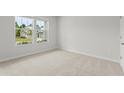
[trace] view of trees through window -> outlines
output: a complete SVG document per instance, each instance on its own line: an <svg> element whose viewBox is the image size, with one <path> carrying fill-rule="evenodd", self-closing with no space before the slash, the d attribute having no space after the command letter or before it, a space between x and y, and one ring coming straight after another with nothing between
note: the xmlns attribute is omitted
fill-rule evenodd
<svg viewBox="0 0 124 93"><path fill-rule="evenodd" d="M16 33L16 43L19 44L27 44L32 43L32 38L33 24L33 20L28 18L20 17L15 17Z"/></svg>
<svg viewBox="0 0 124 93"><path fill-rule="evenodd" d="M37 41L38 43L44 41L46 41L46 32L45 21L37 20L36 21L36 25L37 37Z"/></svg>
<svg viewBox="0 0 124 93"><path fill-rule="evenodd" d="M32 39L34 39L33 36L33 31L36 31L36 42L39 43L43 41L46 41L46 22L41 20L36 20L31 18L23 17L15 17L15 21L16 33L16 43L17 45L24 44L28 44L32 43Z"/></svg>

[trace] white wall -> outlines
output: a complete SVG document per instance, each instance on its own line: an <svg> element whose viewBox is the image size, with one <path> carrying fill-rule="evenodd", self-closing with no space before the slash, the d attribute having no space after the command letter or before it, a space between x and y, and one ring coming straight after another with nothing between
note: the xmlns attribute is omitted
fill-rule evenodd
<svg viewBox="0 0 124 93"><path fill-rule="evenodd" d="M69 17L63 16L65 17L57 17L57 29L58 43L58 47L62 48L63 49L71 51L76 52L93 56L106 59L111 60L118 62L120 62L119 58L120 56L120 43L119 45L120 39L120 21L119 17L106 17L108 16L102 17L102 16L100 17L96 16L98 17L93 16L95 17L72 17L74 16Z"/></svg>
<svg viewBox="0 0 124 93"><path fill-rule="evenodd" d="M0 61L7 60L11 58L14 58L26 55L32 54L37 52L41 52L47 50L53 49L56 48L56 18L54 17L49 17L49 23L50 25L49 30L50 28L49 35L49 42L47 43L43 42L45 43L39 44L30 44L17 46L15 41L15 37L14 22L14 17L11 16L11 17L0 16Z"/></svg>
<svg viewBox="0 0 124 93"><path fill-rule="evenodd" d="M121 44L122 43L124 43L124 16L122 16L120 22L120 35L121 37L120 42L120 49L121 47L120 51L121 53L120 52L121 56L121 65L124 72L124 45Z"/></svg>
<svg viewBox="0 0 124 93"><path fill-rule="evenodd" d="M57 17L57 39L56 36L56 17L49 17L50 23L50 39L49 43L35 44L30 44L22 46L16 46L15 41L14 19L14 18L15 17L0 17L0 61L7 60L5 59L13 58L26 55L32 54L37 52L41 52L47 50L53 49L56 48L56 39L58 43L58 47L62 48L63 49L81 53L96 56L103 58L108 59L115 61L119 61L120 53L120 42L119 37L120 33L119 32L120 24L119 17Z"/></svg>

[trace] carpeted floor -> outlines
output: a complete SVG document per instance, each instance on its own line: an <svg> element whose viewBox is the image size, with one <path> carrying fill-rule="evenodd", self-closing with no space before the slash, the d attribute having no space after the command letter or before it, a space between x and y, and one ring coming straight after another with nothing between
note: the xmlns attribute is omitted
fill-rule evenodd
<svg viewBox="0 0 124 93"><path fill-rule="evenodd" d="M50 51L45 53L37 54L21 58L13 60L0 63L0 75L3 76L9 76L7 75L15 76L19 75L30 76L36 76L34 75L43 76L41 75L46 76L50 75L54 76L58 75L56 76L93 76L106 75L104 76L111 75L124 75L121 68L119 64L112 62L104 60L98 59L91 57L78 54L65 51L61 50L53 50L55 51Z"/></svg>

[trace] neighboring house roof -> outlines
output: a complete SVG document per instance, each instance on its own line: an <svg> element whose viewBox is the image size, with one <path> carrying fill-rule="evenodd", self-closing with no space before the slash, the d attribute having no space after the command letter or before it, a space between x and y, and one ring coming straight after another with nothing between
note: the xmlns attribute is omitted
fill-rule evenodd
<svg viewBox="0 0 124 93"><path fill-rule="evenodd" d="M26 33L31 30L32 30L32 27L24 27L26 28L22 28L21 31L22 32L26 32Z"/></svg>

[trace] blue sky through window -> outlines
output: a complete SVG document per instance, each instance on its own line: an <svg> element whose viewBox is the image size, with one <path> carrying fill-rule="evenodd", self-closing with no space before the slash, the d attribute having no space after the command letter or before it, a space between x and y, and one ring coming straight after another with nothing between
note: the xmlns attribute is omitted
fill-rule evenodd
<svg viewBox="0 0 124 93"><path fill-rule="evenodd" d="M37 26L38 24L40 28L41 27L43 26L44 28L45 24L44 21L40 20L37 20L36 23Z"/></svg>
<svg viewBox="0 0 124 93"><path fill-rule="evenodd" d="M31 24L33 24L33 20L29 18L19 17L15 17L15 20L20 27L23 23L24 24L27 26Z"/></svg>

